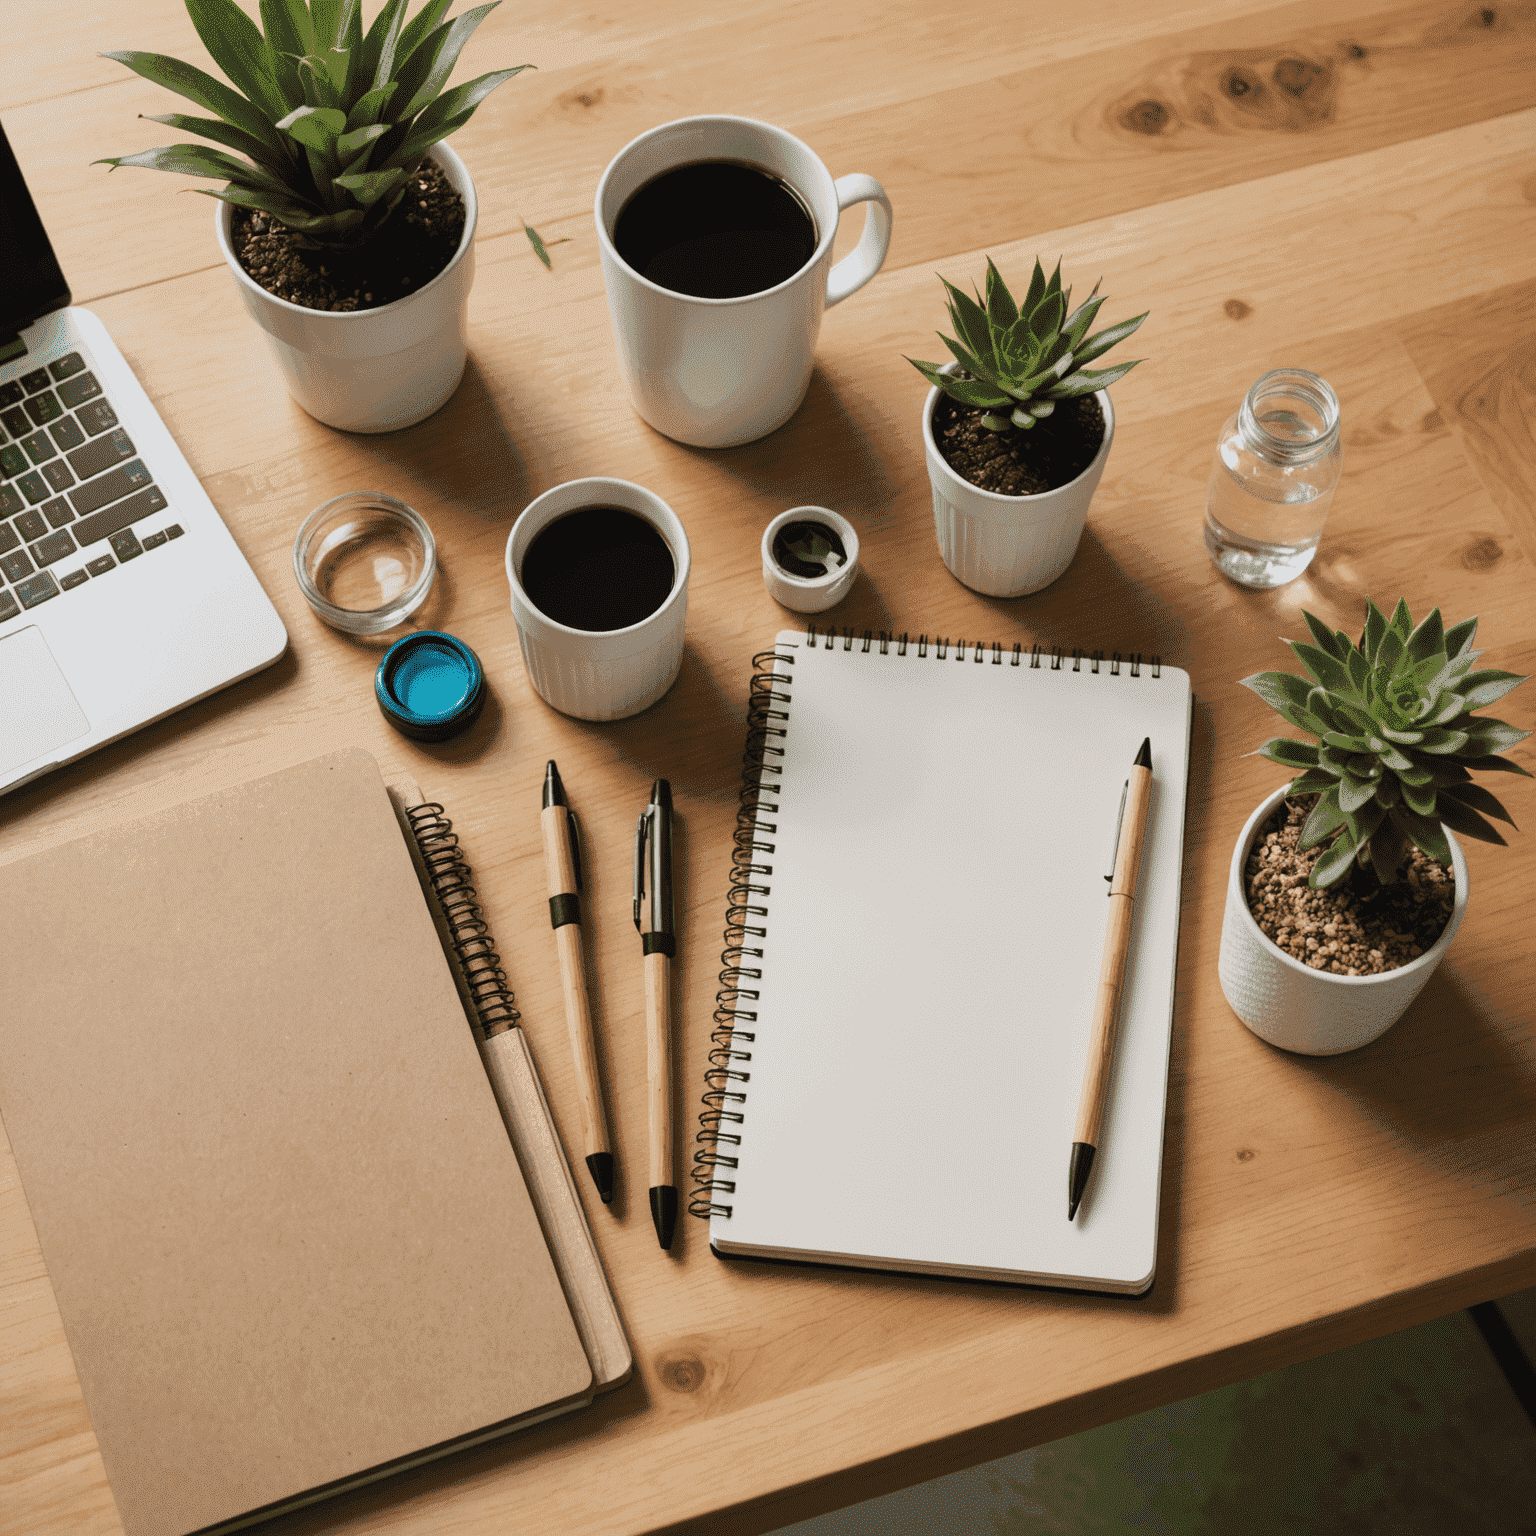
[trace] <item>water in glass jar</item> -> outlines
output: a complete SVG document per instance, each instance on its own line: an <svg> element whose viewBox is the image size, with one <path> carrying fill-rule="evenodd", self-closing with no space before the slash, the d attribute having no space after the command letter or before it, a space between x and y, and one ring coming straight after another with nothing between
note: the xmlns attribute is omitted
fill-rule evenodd
<svg viewBox="0 0 1536 1536"><path fill-rule="evenodd" d="M1250 588L1272 588L1299 577L1313 559L1333 496L1332 485L1325 490L1304 482L1278 486L1258 485L1240 480L1218 456L1209 481L1204 538L1214 563L1231 579Z"/></svg>

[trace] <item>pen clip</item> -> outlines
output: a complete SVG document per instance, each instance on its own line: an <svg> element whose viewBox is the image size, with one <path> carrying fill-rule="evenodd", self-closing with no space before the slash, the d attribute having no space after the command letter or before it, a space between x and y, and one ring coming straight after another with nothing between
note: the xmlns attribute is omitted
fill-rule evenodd
<svg viewBox="0 0 1536 1536"><path fill-rule="evenodd" d="M1129 782L1128 778L1123 786L1116 820L1113 839L1111 844L1108 868L1104 876L1105 882L1113 886L1114 875L1128 794Z"/></svg>
<svg viewBox="0 0 1536 1536"><path fill-rule="evenodd" d="M640 813L636 833L634 871L634 902L633 909L634 923L638 933L642 931L641 918L645 881L645 855L650 816L649 808Z"/></svg>
<svg viewBox="0 0 1536 1536"><path fill-rule="evenodd" d="M575 812L567 806L566 809L570 834L570 843L576 890L579 894L583 889L583 878L582 839L579 822Z"/></svg>

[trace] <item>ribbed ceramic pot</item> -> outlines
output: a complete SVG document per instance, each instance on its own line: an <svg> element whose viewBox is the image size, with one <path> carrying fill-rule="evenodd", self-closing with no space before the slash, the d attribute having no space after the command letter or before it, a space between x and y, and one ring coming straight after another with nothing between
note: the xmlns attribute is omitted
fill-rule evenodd
<svg viewBox="0 0 1536 1536"><path fill-rule="evenodd" d="M508 535L505 562L513 612L526 671L533 688L554 708L577 719L612 722L637 714L662 697L679 675L683 654L691 553L686 533L672 509L655 494L630 481L593 477L564 483L538 496L519 515ZM667 597L651 615L636 624L609 631L578 630L551 619L533 604L521 582L522 562L536 536L558 518L584 507L621 507L649 521L667 543L673 559L674 581Z"/></svg>
<svg viewBox="0 0 1536 1536"><path fill-rule="evenodd" d="M467 361L467 304L474 273L473 241L478 218L474 184L458 155L441 142L429 153L464 200L466 216L462 240L447 267L415 293L378 308L349 312L316 311L281 299L254 282L241 267L232 245L232 206L220 201L216 211L216 237L246 309L262 329L290 394L308 413L327 425L357 433L381 433L410 426L437 411L457 389Z"/></svg>
<svg viewBox="0 0 1536 1536"><path fill-rule="evenodd" d="M948 569L965 585L988 596L1015 597L1038 591L1057 579L1069 566L1080 541L1091 500L1102 475L1114 434L1114 412L1106 391L1095 394L1104 415L1104 438L1091 464L1069 484L1039 495L1015 496L986 491L967 482L946 463L935 444L932 416L942 393L935 387L928 392L922 412L922 431L932 491L936 534L940 553ZM946 364L943 372L955 371L955 364Z"/></svg>
<svg viewBox="0 0 1536 1536"><path fill-rule="evenodd" d="M1468 899L1468 872L1456 835L1446 828L1456 889L1451 917L1437 942L1404 967L1375 975L1351 977L1310 969L1264 936L1248 908L1243 887L1243 870L1255 835L1286 795L1284 786L1268 797L1251 815L1237 842L1231 862L1218 965L1221 987L1234 1012L1256 1035L1283 1049L1307 1055L1333 1055L1357 1049L1383 1035L1415 999L1447 951L1464 916Z"/></svg>

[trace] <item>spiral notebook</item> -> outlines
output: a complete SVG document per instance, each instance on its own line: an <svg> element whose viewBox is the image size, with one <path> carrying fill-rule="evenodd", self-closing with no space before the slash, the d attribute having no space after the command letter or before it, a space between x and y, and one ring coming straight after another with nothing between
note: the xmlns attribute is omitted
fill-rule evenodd
<svg viewBox="0 0 1536 1536"><path fill-rule="evenodd" d="M1173 1009L1191 710L1189 675L1139 655L813 630L780 633L773 651L756 657L723 978L694 1172L693 1214L708 1217L715 1253L1140 1295L1155 1277L1163 1133ZM1150 736L1154 778L1109 1107L1092 1183L1075 1222L1067 1221L1067 1174L1102 949L1121 791L1142 739Z"/></svg>
<svg viewBox="0 0 1536 1536"><path fill-rule="evenodd" d="M585 1404L629 1373L630 1353L458 845L440 810L411 789L395 804L366 752L336 753L0 867L0 902L7 914L6 1001L0 1012L0 1104L108 1478L127 1536L230 1529Z"/></svg>

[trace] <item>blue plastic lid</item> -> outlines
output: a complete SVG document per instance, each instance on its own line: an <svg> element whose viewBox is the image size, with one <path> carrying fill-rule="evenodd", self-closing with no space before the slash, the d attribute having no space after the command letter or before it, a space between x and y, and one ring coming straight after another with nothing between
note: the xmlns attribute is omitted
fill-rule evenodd
<svg viewBox="0 0 1536 1536"><path fill-rule="evenodd" d="M421 631L404 636L386 650L375 675L375 694L385 718L404 735L420 741L441 742L459 734L477 721L485 700L484 672L475 653L459 639L443 632Z"/></svg>

